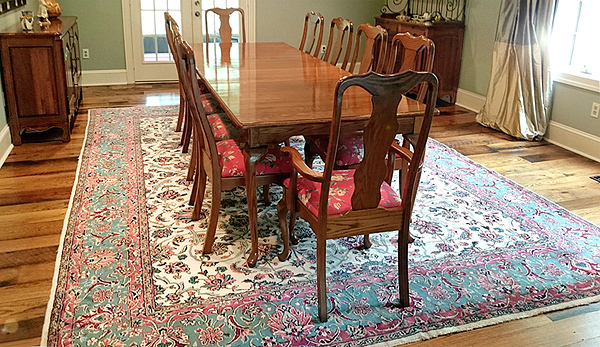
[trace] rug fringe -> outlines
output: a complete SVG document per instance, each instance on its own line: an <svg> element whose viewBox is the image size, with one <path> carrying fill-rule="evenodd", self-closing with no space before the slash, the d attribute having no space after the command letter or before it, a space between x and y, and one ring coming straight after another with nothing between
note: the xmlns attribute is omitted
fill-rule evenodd
<svg viewBox="0 0 600 347"><path fill-rule="evenodd" d="M528 311L496 317L468 324L445 328L427 332L422 332L417 334L402 338L372 345L371 347L394 347L410 343L427 340L446 335L473 330L479 328L491 326L511 321L533 317L542 314L580 306L588 305L593 303L600 302L600 295L571 301L555 305L543 307Z"/></svg>

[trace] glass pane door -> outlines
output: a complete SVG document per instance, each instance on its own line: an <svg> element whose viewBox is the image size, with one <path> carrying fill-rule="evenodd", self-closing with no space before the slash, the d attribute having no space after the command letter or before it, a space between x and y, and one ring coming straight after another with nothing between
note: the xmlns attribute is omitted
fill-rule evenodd
<svg viewBox="0 0 600 347"><path fill-rule="evenodd" d="M180 0L140 0L141 10L141 23L143 51L144 62L165 62L173 60L170 53L166 37L165 27L164 12L168 11L170 15L174 18L177 23L181 23L181 5Z"/></svg>

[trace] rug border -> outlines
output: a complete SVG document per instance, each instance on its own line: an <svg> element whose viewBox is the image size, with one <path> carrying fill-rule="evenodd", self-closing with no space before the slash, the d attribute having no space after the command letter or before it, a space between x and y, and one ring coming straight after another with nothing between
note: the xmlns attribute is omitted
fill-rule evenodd
<svg viewBox="0 0 600 347"><path fill-rule="evenodd" d="M431 137L429 137L427 141L432 140L438 144L443 146L459 155L463 157L470 162L475 164L493 173L498 176L505 181L515 185L535 196L547 202L549 206L553 206L556 210L560 210L565 211L569 214L575 216L581 222L589 223L594 226L600 230L600 225L593 222L562 206L558 203L527 187L511 178L508 177L494 169L490 168L485 165L480 163L474 159L460 152L454 148L442 142ZM427 155L427 150L425 155Z"/></svg>
<svg viewBox="0 0 600 347"><path fill-rule="evenodd" d="M480 321L457 326L439 329L426 332L422 332L406 337L370 345L370 347L395 347L416 342L429 340L438 337L469 331L476 329L493 326L512 321L534 317L546 313L592 304L600 301L600 295L569 301L554 305L542 307L532 310L496 317Z"/></svg>
<svg viewBox="0 0 600 347"><path fill-rule="evenodd" d="M78 162L67 210L65 215L56 257L51 290L48 303L47 304L42 331L40 346L47 346L48 342L48 336L51 320L51 315L56 297L56 293L58 285L58 280L64 245L66 234L73 206L76 191L82 165L82 160L86 147L88 139L91 116L92 112L98 110L111 109L109 108L94 108L88 110L87 117L87 121L82 146L78 158Z"/></svg>

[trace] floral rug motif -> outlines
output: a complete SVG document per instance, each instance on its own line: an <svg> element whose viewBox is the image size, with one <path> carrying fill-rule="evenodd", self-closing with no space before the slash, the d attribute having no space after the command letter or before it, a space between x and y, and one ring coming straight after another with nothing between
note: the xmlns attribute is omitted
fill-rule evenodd
<svg viewBox="0 0 600 347"><path fill-rule="evenodd" d="M317 317L315 269L315 238L306 222L300 219L295 228L299 241L288 260L280 263L276 256L282 247L275 205L281 195L280 187L271 187L272 204L258 206L260 257L256 268L244 266L250 243L244 188L237 188L223 195L214 253L206 256L201 252L208 220L190 221L192 207L188 205L191 183L186 180L189 154L181 154L180 133L174 132L178 106L92 109L77 179L63 233L52 295L42 341L51 346L315 346L357 346L401 344L600 300L600 228L431 139L410 229L416 241L409 246L410 307L399 309L389 304L397 299L397 234L393 232L372 235L373 246L368 250L353 249L361 240L350 238L328 241L327 257L329 321L321 324ZM204 218L210 209L210 183L202 210Z"/></svg>

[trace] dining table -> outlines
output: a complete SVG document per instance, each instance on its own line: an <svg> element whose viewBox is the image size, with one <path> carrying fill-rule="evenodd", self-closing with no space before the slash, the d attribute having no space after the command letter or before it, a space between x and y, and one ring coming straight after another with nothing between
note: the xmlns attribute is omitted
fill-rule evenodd
<svg viewBox="0 0 600 347"><path fill-rule="evenodd" d="M241 134L237 141L243 151L246 168L245 180L251 239L251 248L247 258L247 265L254 268L258 259L256 163L266 153L268 146L277 145L296 135L329 135L333 112L335 87L338 81L350 73L282 42L257 42L253 43L200 43L193 45L198 70L201 78ZM372 112L371 95L362 89L352 87L345 92L342 109L342 131L354 131L362 128ZM400 103L398 109L398 133L412 133L418 130L425 108L424 104L405 97Z"/></svg>

